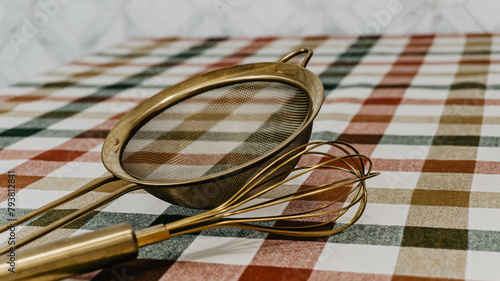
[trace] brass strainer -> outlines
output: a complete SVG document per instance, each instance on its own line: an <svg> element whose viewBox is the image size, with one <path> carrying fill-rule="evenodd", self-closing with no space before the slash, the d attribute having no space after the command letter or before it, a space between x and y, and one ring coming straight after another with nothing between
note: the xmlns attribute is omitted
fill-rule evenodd
<svg viewBox="0 0 500 281"><path fill-rule="evenodd" d="M218 205L234 194L259 169L265 159L274 159L277 155L306 142L310 135L310 127L303 127L310 116L310 98L306 93L295 86L279 82L267 81L250 81L215 88L186 99L167 108L148 121L135 132L125 145L120 159L124 171L138 179L162 184L173 183L175 187L161 188L146 188L147 191L169 202L180 205L197 208L212 208ZM174 184L177 182L188 182L188 184ZM299 134L290 139L297 131ZM290 163L291 168L296 163Z"/></svg>
<svg viewBox="0 0 500 281"><path fill-rule="evenodd" d="M323 100L323 87L318 77L304 67L312 55L312 49L304 48L289 54L276 63L256 63L225 68L197 76L164 90L132 110L112 129L105 141L102 153L103 162L107 169L121 179L146 186L148 192L166 201L183 206L198 208L212 208L219 205L237 192L245 182L272 160L308 141L313 120L320 108ZM295 56L303 53L307 54L301 66L284 63ZM282 168L289 170L295 166L296 162Z"/></svg>
<svg viewBox="0 0 500 281"><path fill-rule="evenodd" d="M323 101L323 87L318 77L305 67L313 53L311 49L303 48L289 54L276 63L256 63L225 68L200 75L165 89L142 103L125 115L109 133L103 145L102 160L111 175L97 180L58 200L18 219L19 224L92 190L107 182L120 181L123 186L115 192L51 224L28 237L17 241L15 246L19 247L47 233L128 192L142 188L155 196L171 203L194 208L213 208L221 204L238 192L247 181L277 158L307 142L310 136L312 123ZM254 188L252 192L256 192L281 180L288 175L284 171L292 170L299 158L289 161L279 169L280 175L264 183L258 188ZM300 66L285 62L300 54L307 54ZM0 230L5 231L10 226L6 223Z"/></svg>

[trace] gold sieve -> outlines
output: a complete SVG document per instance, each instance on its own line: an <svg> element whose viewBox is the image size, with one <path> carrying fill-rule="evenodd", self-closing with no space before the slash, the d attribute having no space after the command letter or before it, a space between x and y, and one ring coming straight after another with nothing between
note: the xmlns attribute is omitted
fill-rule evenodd
<svg viewBox="0 0 500 281"><path fill-rule="evenodd" d="M19 247L47 233L128 192L142 188L157 197L174 204L195 208L213 208L225 202L240 190L248 180L256 175L265 167L280 157L306 143L310 136L313 119L317 115L323 100L323 87L318 77L305 68L312 55L312 49L304 48L290 53L277 62L246 64L221 69L196 76L162 91L137 106L124 116L109 133L104 142L102 152L102 162L111 174L107 177L96 180L70 194L18 219L17 224L22 223L111 181L121 181L121 188L99 200L53 223L33 234L15 243ZM252 189L253 194L284 179L297 163L298 158L292 158L277 170L279 175ZM286 62L300 54L306 54L300 66ZM6 223L0 230L5 231L10 226ZM5 248L0 253L6 253L9 248Z"/></svg>

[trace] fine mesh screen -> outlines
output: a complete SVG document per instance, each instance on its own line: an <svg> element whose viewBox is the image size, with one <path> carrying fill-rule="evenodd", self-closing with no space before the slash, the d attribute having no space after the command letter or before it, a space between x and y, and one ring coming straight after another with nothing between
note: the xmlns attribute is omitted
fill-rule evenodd
<svg viewBox="0 0 500 281"><path fill-rule="evenodd" d="M300 89L292 85L276 82L255 81L235 84L213 89L194 96L173 105L151 119L134 134L126 145L121 158L123 169L131 175L143 180L163 182L191 179L227 170L245 163L269 152L278 146L299 128L307 117L309 108L309 97Z"/></svg>

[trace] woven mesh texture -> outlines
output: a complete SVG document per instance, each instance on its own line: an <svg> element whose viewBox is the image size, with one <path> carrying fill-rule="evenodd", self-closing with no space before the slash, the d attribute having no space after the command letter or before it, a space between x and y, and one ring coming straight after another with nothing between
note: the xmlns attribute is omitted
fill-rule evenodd
<svg viewBox="0 0 500 281"><path fill-rule="evenodd" d="M225 171L244 164L275 149L300 128L309 113L309 100L307 95L297 87L287 84L276 82L254 81L222 86L193 96L167 108L144 124L131 138L125 146L121 159L124 170L131 175L143 180L162 182L192 179Z"/></svg>

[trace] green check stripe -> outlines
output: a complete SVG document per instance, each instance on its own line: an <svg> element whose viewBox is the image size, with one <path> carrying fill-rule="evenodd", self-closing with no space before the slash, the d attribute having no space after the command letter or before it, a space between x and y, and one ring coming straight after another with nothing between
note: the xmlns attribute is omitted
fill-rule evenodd
<svg viewBox="0 0 500 281"><path fill-rule="evenodd" d="M354 224L345 231L337 235L329 237L328 243L350 244L394 246L445 249L456 250L470 250L481 251L500 252L500 232L494 231L441 228L397 226L378 225Z"/></svg>
<svg viewBox="0 0 500 281"><path fill-rule="evenodd" d="M332 63L322 73L318 75L324 86L326 96L333 90L337 88L342 80L361 62L362 58L368 54L369 50L373 47L380 37L361 37L353 44ZM330 75L334 70L337 74L334 78L330 77Z"/></svg>
<svg viewBox="0 0 500 281"><path fill-rule="evenodd" d="M451 135L433 136L427 136L417 135L413 136L405 135L384 135L371 135L381 137L379 144L392 145L418 145L449 146L460 146L483 147L500 147L500 137L486 136L481 137L477 136L455 136ZM312 133L311 139L316 140L323 140L325 141L333 139L337 137L339 133L328 131L317 131ZM367 139L360 143L367 143L368 139ZM358 135L362 137L366 135Z"/></svg>

